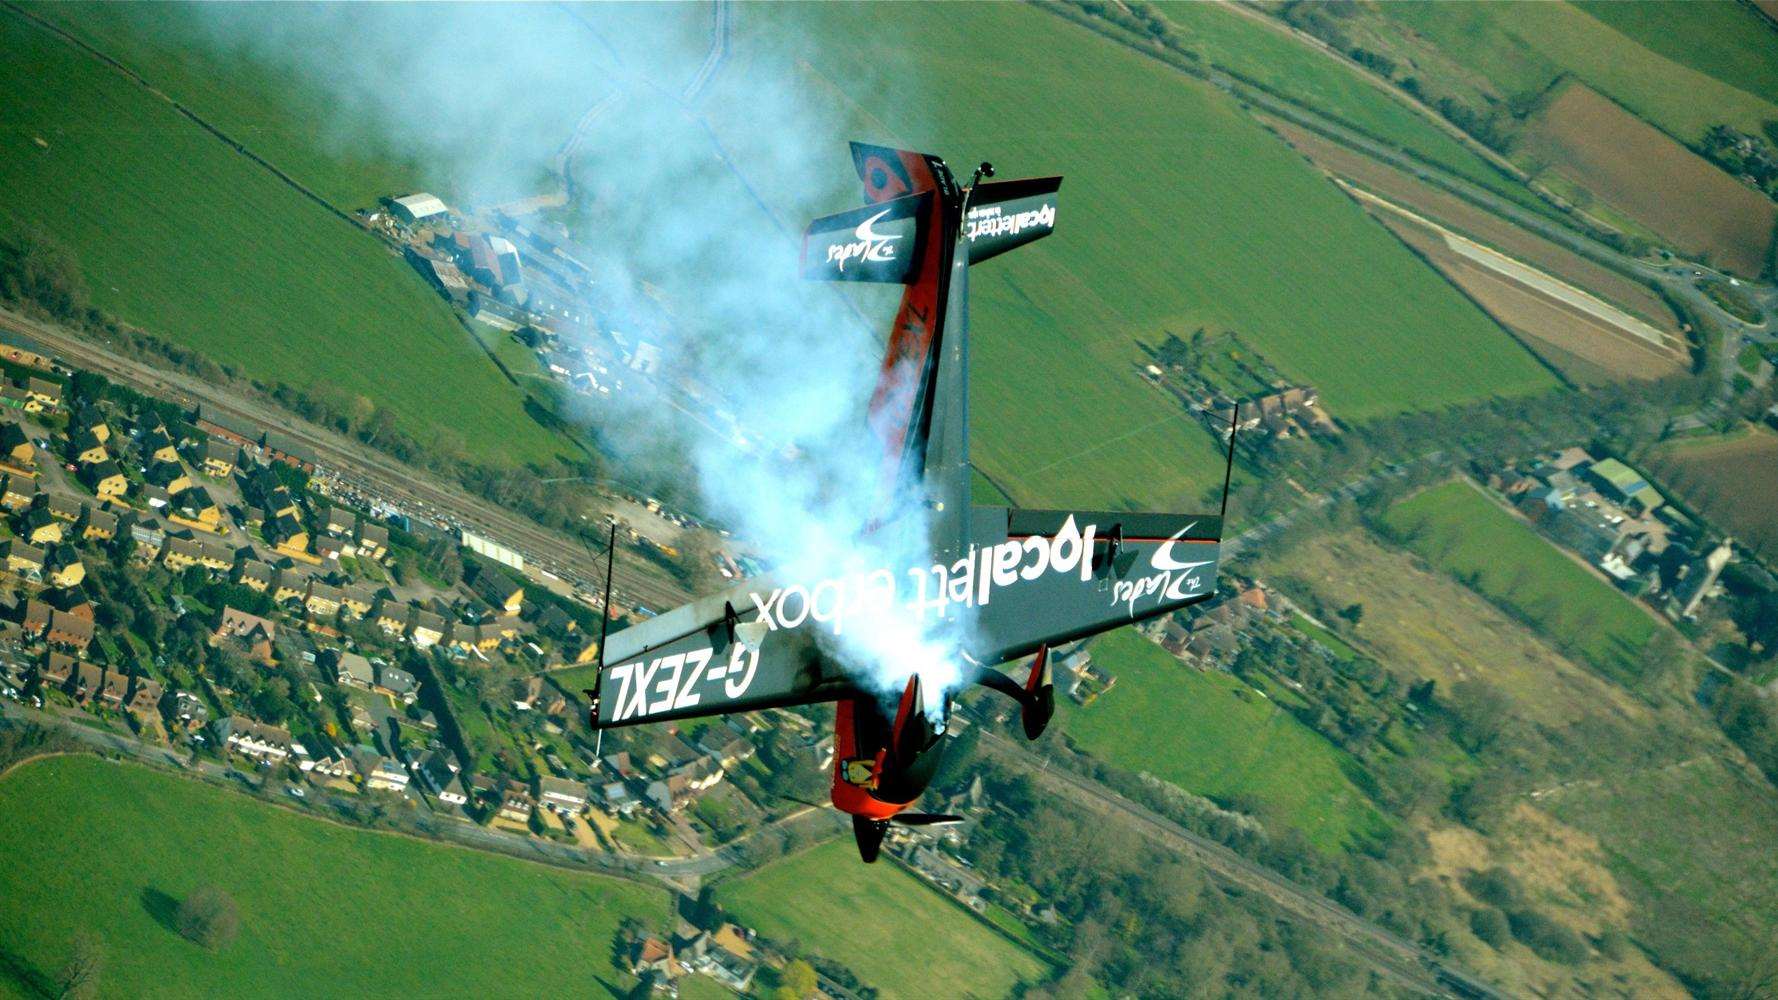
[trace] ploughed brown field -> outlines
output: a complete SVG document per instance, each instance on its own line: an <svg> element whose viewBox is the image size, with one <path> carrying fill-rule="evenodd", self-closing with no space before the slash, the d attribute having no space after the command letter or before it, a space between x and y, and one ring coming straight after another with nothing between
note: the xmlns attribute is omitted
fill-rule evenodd
<svg viewBox="0 0 1778 1000"><path fill-rule="evenodd" d="M1581 84L1570 81L1528 125L1523 135L1526 151L1549 163L1549 169L1587 189L1595 196L1691 253L1709 253L1711 262L1745 276L1759 275L1772 240L1778 206L1607 98Z"/></svg>
<svg viewBox="0 0 1778 1000"><path fill-rule="evenodd" d="M1666 486L1724 530L1730 531L1747 547L1768 558L1778 554L1778 434L1761 426L1734 436L1677 443L1659 451L1649 464Z"/></svg>
<svg viewBox="0 0 1778 1000"><path fill-rule="evenodd" d="M1416 250L1491 316L1518 336L1532 349L1576 384L1589 385L1629 378L1652 379L1681 373L1685 366L1683 355L1672 349L1658 348L1612 324L1561 299L1476 262L1451 249L1441 234L1380 208L1372 213L1403 241Z"/></svg>
<svg viewBox="0 0 1778 1000"><path fill-rule="evenodd" d="M1545 271L1631 313L1670 334L1680 333L1676 317L1660 296L1644 284L1582 256L1396 168L1378 162L1289 123L1267 117L1266 123L1302 154L1322 168L1484 244Z"/></svg>

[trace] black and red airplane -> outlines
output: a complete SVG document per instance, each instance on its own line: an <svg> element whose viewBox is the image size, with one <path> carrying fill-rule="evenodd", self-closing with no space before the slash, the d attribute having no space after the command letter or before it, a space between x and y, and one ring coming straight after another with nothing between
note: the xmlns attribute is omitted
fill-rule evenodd
<svg viewBox="0 0 1778 1000"><path fill-rule="evenodd" d="M902 618L915 628L929 616L966 616L954 654L967 682L993 688L1017 700L1027 737L1040 736L1054 709L1049 649L1203 600L1213 595L1223 516L1011 508L971 504L968 443L968 283L970 267L1053 232L1061 177L995 182L986 163L965 186L933 155L855 144L852 153L868 205L811 222L804 236L803 265L807 278L904 284L869 414L882 445L888 489L916 491L932 549L922 565L886 567L879 579L917 584L917 616ZM874 862L889 823L945 823L958 818L909 812L941 762L953 691L923 692L916 673L896 698L871 690L845 662L832 611L836 581L781 581L755 578L612 635L602 650L599 682L588 694L594 729L828 701L837 703L832 803L851 815L862 858ZM995 666L1036 654L1022 684ZM825 586L830 614L820 614Z"/></svg>

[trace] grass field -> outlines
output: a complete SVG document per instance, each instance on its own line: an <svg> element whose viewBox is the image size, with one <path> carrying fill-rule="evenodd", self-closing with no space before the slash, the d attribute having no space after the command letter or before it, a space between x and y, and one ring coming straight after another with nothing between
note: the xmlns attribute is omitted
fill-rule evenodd
<svg viewBox="0 0 1778 1000"><path fill-rule="evenodd" d="M1126 770L1148 773L1197 794L1223 799L1241 795L1263 804L1273 818L1301 831L1314 845L1331 852L1355 845L1381 828L1382 818L1345 772L1350 763L1343 753L1243 682L1229 675L1189 668L1131 629L1108 633L1091 647L1095 662L1116 677L1116 686L1084 709L1065 698L1058 700L1063 730L1080 749Z"/></svg>
<svg viewBox="0 0 1778 1000"><path fill-rule="evenodd" d="M1049 969L1041 960L990 929L961 907L888 860L871 867L861 867L850 839L830 843L773 863L745 877L720 884L716 899L739 919L773 940L798 942L802 948L846 965L886 997L1006 997L1020 981L1032 982L1047 977Z"/></svg>
<svg viewBox="0 0 1778 1000"><path fill-rule="evenodd" d="M1670 966L1687 974L1709 973L1726 978L1748 974L1778 932L1778 910L1771 905L1772 886L1778 885L1778 855L1770 847L1778 838L1778 796L1768 784L1713 756L1704 756L1692 762L1650 772L1632 773L1607 783L1583 782L1549 797L1542 806L1562 820L1597 837L1607 863L1636 906L1632 914L1632 931Z"/></svg>
<svg viewBox="0 0 1778 1000"><path fill-rule="evenodd" d="M1570 82L1528 124L1523 137L1524 153L1548 163L1548 168L1687 251L1708 254L1712 262L1747 277L1761 273L1778 217L1778 206L1589 87Z"/></svg>
<svg viewBox="0 0 1778 1000"><path fill-rule="evenodd" d="M104 940L103 994L134 997L212 995L225 982L234 996L289 993L293 988L334 995L542 995L573 981L583 993L625 981L607 960L619 920L628 915L657 926L669 919L666 897L657 890L397 836L358 831L298 816L233 793L137 767L81 756L48 759L23 766L0 783L0 951L43 974L59 969L74 930L87 927ZM235 898L242 918L239 939L214 953L190 943L166 927L167 907L201 885L214 884ZM0 977L0 992L32 993Z"/></svg>
<svg viewBox="0 0 1778 1000"><path fill-rule="evenodd" d="M1408 545L1434 565L1468 582L1474 589L1529 621L1546 637L1590 662L1616 680L1628 680L1640 673L1638 654L1659 627L1649 614L1466 482L1454 481L1424 491L1392 507L1386 516L1389 524L1408 539Z"/></svg>
<svg viewBox="0 0 1778 1000"><path fill-rule="evenodd" d="M1723 530L1732 532L1744 545L1769 558L1778 554L1778 434L1760 426L1727 437L1687 439L1658 449L1650 462L1653 471L1671 488Z"/></svg>
<svg viewBox="0 0 1778 1000"><path fill-rule="evenodd" d="M973 272L974 455L978 465L1025 503L1130 502L1145 505L1195 499L1217 485L1218 458L1211 437L1136 376L1137 345L1198 328L1231 329L1289 376L1313 383L1334 414L1357 421L1482 397L1544 391L1555 383L1530 356L1220 93L1081 28L1021 5L987 4L940 8L930 5L830 5L748 8L737 27L737 48L763 61L777 38L807 32L822 41L783 55L799 82L849 114L853 136L932 149L963 163L991 157L1005 176L1056 171L1066 175L1056 235ZM725 141L741 124L747 97L718 76L704 106ZM896 79L943 81L943 97L883 88L859 66L895 67ZM983 59L982 38L1011 38L1047 56L1041 61ZM781 219L799 225L807 206L784 206ZM849 168L836 143L833 170Z"/></svg>
<svg viewBox="0 0 1778 1000"><path fill-rule="evenodd" d="M404 430L441 451L497 463L546 459L568 447L525 414L520 391L507 383L419 276L368 236L309 201L120 75L12 12L0 14L0 88L9 94L0 121L0 226L40 228L75 253L98 306L167 340L185 344L259 379L326 388L391 409Z"/></svg>
<svg viewBox="0 0 1778 1000"><path fill-rule="evenodd" d="M1446 3L1429 0L1406 0L1377 6L1382 15L1399 22L1467 70L1492 82L1506 96L1535 95L1566 73L1578 77L1669 134L1686 141L1698 141L1710 125L1721 122L1758 135L1763 121L1778 118L1778 106L1769 93L1764 97L1721 81L1717 74L1747 84L1752 79L1742 70L1726 68L1765 62L1760 79L1771 72L1772 31L1755 29L1751 20L1719 9L1736 5L1718 2L1621 6L1651 9L1606 16L1565 3L1511 4ZM1709 68L1707 73L1660 53L1691 44L1697 37L1711 39L1687 60ZM1650 27L1671 38L1657 49L1646 48ZM1613 26L1629 28L1632 22L1640 22L1628 36Z"/></svg>
<svg viewBox="0 0 1778 1000"><path fill-rule="evenodd" d="M1772 54L1778 49L1778 25L1743 3L1732 0L1646 0L1625 4L1612 0L1570 0L1585 13L1656 54L1706 74L1727 85L1771 103L1778 104L1778 61Z"/></svg>

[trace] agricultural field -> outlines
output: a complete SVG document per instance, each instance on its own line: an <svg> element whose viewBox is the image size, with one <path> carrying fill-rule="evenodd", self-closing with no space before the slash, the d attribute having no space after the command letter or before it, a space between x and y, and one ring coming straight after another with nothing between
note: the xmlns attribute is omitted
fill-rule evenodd
<svg viewBox="0 0 1778 1000"><path fill-rule="evenodd" d="M1518 262L1387 207L1376 207L1377 218L1474 300L1480 306L1577 385L1589 385L1629 378L1651 379L1680 374L1686 370L1684 353L1657 329L1589 295Z"/></svg>
<svg viewBox="0 0 1778 1000"><path fill-rule="evenodd" d="M1551 793L1539 805L1561 820L1597 839L1601 854L1635 907L1630 916L1634 936L1663 958L1664 964L1683 974L1713 973L1726 978L1756 974L1778 929L1778 910L1769 905L1778 882L1778 857L1770 848L1778 837L1778 796L1769 783L1745 772L1742 766L1717 756L1705 755L1654 771L1628 773L1608 782L1580 782Z"/></svg>
<svg viewBox="0 0 1778 1000"><path fill-rule="evenodd" d="M1742 3L1731 0L1647 0L1635 3L1620 3L1613 0L1571 0L1582 11L1658 55L1708 75L1722 83L1773 104L1778 104L1778 61L1772 57L1778 46L1778 24Z"/></svg>
<svg viewBox="0 0 1778 1000"><path fill-rule="evenodd" d="M1142 383L1135 369L1136 346L1197 329L1232 330L1292 378L1312 383L1334 415L1357 421L1483 397L1546 392L1557 384L1532 357L1219 92L1072 24L1020 5L821 5L751 9L737 26L736 47L758 61L777 51L804 86L828 96L851 117L851 134L935 150L963 163L991 156L1005 176L1054 170L1067 176L1056 235L973 272L974 457L983 470L1023 503L1132 502L1142 506L1197 500L1219 485L1215 442L1177 405ZM858 66L896 66L908 79L945 80L944 102L886 98ZM726 142L741 122L747 95L719 74L704 102L713 127ZM1047 55L1042 64L981 59L980 38L1016 36ZM795 27L822 40L790 54L770 47ZM849 169L837 145L832 169ZM800 220L807 212L784 208L780 217Z"/></svg>
<svg viewBox="0 0 1778 1000"><path fill-rule="evenodd" d="M1648 462L1665 485L1723 530L1733 533L1742 544L1768 558L1778 555L1778 493L1778 435L1763 427L1751 427L1737 434L1713 438L1696 438L1673 442L1655 451Z"/></svg>
<svg viewBox="0 0 1778 1000"><path fill-rule="evenodd" d="M1370 192L1587 291L1628 312L1678 340L1680 336L1679 323L1671 308L1650 286L1619 273L1404 172L1352 152L1313 133L1277 119L1267 118L1266 123L1318 166Z"/></svg>
<svg viewBox="0 0 1778 1000"><path fill-rule="evenodd" d="M1264 807L1264 816L1299 830L1309 841L1328 853L1354 847L1382 828L1383 818L1348 775L1354 765L1345 754L1244 682L1230 675L1186 666L1132 629L1106 634L1090 646L1095 663L1117 678L1115 686L1084 709L1067 698L1058 698L1058 722L1075 746L1113 765L1134 772L1146 772L1195 794L1225 800L1239 795Z"/></svg>
<svg viewBox="0 0 1778 1000"><path fill-rule="evenodd" d="M1592 89L1573 83L1564 86L1528 124L1523 134L1520 156L1531 158L1690 253L1708 254L1712 262L1747 277L1760 274L1773 238L1778 206Z"/></svg>
<svg viewBox="0 0 1778 1000"><path fill-rule="evenodd" d="M398 427L439 452L496 464L547 460L571 447L526 414L521 391L505 380L420 277L371 238L314 204L115 71L11 11L0 15L0 88L10 95L0 120L0 227L40 230L74 253L97 306L166 340L185 345L259 380L325 391L363 408L381 406L394 413Z"/></svg>
<svg viewBox="0 0 1778 1000"><path fill-rule="evenodd" d="M1543 92L1564 75L1572 75L1680 141L1697 142L1711 124L1723 123L1759 135L1763 122L1778 118L1777 95L1746 90L1769 76L1773 33L1750 18L1723 9L1739 5L1719 2L1629 5L1647 10L1608 14L1567 3L1501 5L1407 0L1377 5L1378 15L1397 23L1392 33L1399 38L1409 28L1413 45L1431 48L1504 98L1528 98ZM1707 37L1687 60L1680 61L1663 54ZM1656 48L1650 37L1655 31L1672 39ZM1763 62L1764 69L1752 72L1745 68Z"/></svg>
<svg viewBox="0 0 1778 1000"><path fill-rule="evenodd" d="M860 865L849 837L767 865L750 875L718 885L717 900L737 918L772 940L798 943L801 948L846 965L886 997L963 996L1005 998L1020 983L1044 979L1051 973L1044 962L977 919L974 915L887 859L869 868ZM919 960L906 961L905 950L917 949Z"/></svg>
<svg viewBox="0 0 1778 1000"><path fill-rule="evenodd" d="M1589 714L1601 712L1641 719L1647 713L1626 691L1567 659L1481 597L1446 574L1426 570L1411 555L1378 543L1368 532L1356 529L1311 538L1282 550L1268 552L1256 569L1262 577L1294 594L1307 595L1324 607L1340 608L1359 603L1365 611L1352 636L1378 664L1412 682L1431 678L1444 690L1463 680L1482 680L1510 696L1522 716L1550 728L1564 727Z"/></svg>
<svg viewBox="0 0 1778 1000"><path fill-rule="evenodd" d="M1413 109L1395 89L1368 77L1365 73L1294 38L1281 27L1222 4L1169 0L1155 5L1176 30L1184 46L1210 64L1255 81L1270 89L1537 211L1552 214L1552 207L1448 132L1428 114Z"/></svg>
<svg viewBox="0 0 1778 1000"><path fill-rule="evenodd" d="M285 812L242 795L135 766L75 755L27 763L0 781L0 951L28 976L54 973L78 928L99 935L107 956L101 982L105 995L186 997L208 993L218 984L323 984L333 993L478 996L552 993L566 981L622 987L629 979L609 962L618 922L628 915L660 927L670 918L666 895L658 890L394 835L360 831ZM167 926L178 900L207 883L233 896L241 915L239 938L212 953L184 939ZM0 994L36 995L30 986L0 972ZM463 956L500 956L499 961L463 961Z"/></svg>
<svg viewBox="0 0 1778 1000"><path fill-rule="evenodd" d="M1453 481L1426 490L1393 506L1386 516L1387 523L1406 540L1408 546L1435 566L1465 581L1478 592L1527 621L1565 653L1582 658L1614 680L1629 681L1641 673L1639 653L1661 626L1642 608L1465 481Z"/></svg>

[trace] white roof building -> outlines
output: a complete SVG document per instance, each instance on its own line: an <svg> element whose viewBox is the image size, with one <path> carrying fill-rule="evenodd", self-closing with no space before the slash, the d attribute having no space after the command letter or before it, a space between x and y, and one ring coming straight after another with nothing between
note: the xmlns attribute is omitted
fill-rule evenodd
<svg viewBox="0 0 1778 1000"><path fill-rule="evenodd" d="M392 209L397 218L406 223L410 224L448 213L448 209L444 202L434 195L422 192L392 200Z"/></svg>

